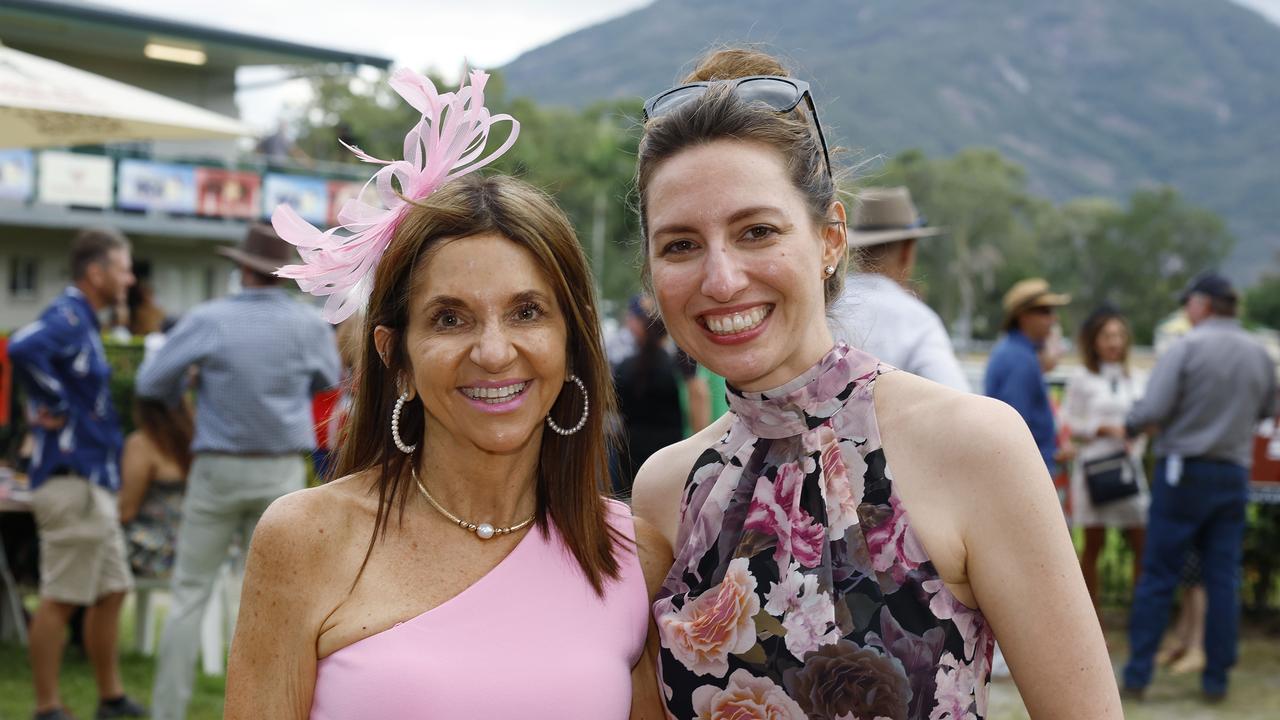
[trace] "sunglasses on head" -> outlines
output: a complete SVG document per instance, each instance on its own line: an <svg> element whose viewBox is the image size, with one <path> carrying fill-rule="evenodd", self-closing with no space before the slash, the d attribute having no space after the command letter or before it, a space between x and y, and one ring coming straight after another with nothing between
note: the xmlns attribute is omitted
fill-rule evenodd
<svg viewBox="0 0 1280 720"><path fill-rule="evenodd" d="M735 96L745 102L759 102L780 113L792 112L803 100L807 106L820 142L828 175L833 177L828 148L808 82L780 76L749 76L735 79L695 82L671 88L648 99L644 104L644 117L646 121L668 114L705 94L709 88L719 85L727 85Z"/></svg>

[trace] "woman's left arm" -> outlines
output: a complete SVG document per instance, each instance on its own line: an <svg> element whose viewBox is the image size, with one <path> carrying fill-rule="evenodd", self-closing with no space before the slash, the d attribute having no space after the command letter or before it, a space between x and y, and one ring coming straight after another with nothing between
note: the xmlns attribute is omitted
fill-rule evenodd
<svg viewBox="0 0 1280 720"><path fill-rule="evenodd" d="M1093 609L1064 518L1051 480L1023 419L1008 406L985 399L969 398L951 420L968 429L963 442L953 445L961 477L956 479L967 498L962 532L966 575L977 602L993 629L1031 717L1037 720L1053 718L1123 718L1119 694L1098 618Z"/></svg>
<svg viewBox="0 0 1280 720"><path fill-rule="evenodd" d="M650 612L649 627L644 650L632 671L632 701L630 719L635 720L662 720L667 717L657 672L659 640L657 629ZM672 551L666 540L654 526L640 518L634 518L637 551L645 578L649 601L655 596L673 563Z"/></svg>

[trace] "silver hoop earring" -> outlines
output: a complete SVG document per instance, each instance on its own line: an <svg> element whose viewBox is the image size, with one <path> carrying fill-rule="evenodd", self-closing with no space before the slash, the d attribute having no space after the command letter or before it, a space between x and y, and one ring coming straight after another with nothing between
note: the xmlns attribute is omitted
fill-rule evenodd
<svg viewBox="0 0 1280 720"><path fill-rule="evenodd" d="M402 439L399 433L399 421L405 402L409 399L407 390L398 397L393 410L391 418L391 432L393 441L398 449L405 454L412 454L416 449L418 445L407 445Z"/></svg>
<svg viewBox="0 0 1280 720"><path fill-rule="evenodd" d="M583 408L582 415L578 423L570 429L565 429L558 426L549 414L546 418L546 422L551 429L558 434L565 436L571 435L580 431L585 425L589 416L589 397L585 385L578 376L571 374L567 380L576 384L581 392L583 399Z"/></svg>

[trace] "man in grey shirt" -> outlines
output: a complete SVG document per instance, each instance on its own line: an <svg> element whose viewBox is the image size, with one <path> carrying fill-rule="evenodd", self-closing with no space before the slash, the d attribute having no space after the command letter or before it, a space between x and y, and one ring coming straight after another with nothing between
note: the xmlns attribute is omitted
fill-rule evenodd
<svg viewBox="0 0 1280 720"><path fill-rule="evenodd" d="M181 393L191 368L198 370L196 430L172 580L173 599L161 641L153 697L153 718L184 718L193 689L201 623L217 574L237 533L246 547L258 519L274 499L305 486L305 455L316 447L311 397L317 392L337 384L339 377L337 346L332 328L312 308L290 296L272 271L294 260L293 249L267 225L253 225L241 248L219 248L219 252L240 264L243 292L196 306L177 324L162 347L144 361L138 372L136 392L140 397L169 398Z"/></svg>
<svg viewBox="0 0 1280 720"><path fill-rule="evenodd" d="M1134 405L1125 423L1129 434L1154 430L1156 463L1142 573L1135 591L1130 624L1131 657L1124 671L1125 693L1139 698L1152 678L1154 658L1166 625L1172 599L1188 551L1193 547L1201 554L1203 578L1208 598L1205 640L1206 665L1202 679L1204 698L1212 702L1225 698L1228 671L1237 657L1240 571L1252 441L1258 423L1275 412L1277 393L1276 367L1261 345L1248 336L1236 318L1237 296L1229 281L1215 273L1202 273L1189 284L1181 299L1193 329L1168 349L1155 366L1143 398Z"/></svg>

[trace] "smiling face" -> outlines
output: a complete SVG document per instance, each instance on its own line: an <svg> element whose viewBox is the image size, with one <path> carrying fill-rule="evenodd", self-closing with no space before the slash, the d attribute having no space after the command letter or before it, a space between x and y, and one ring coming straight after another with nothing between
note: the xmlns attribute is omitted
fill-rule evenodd
<svg viewBox="0 0 1280 720"><path fill-rule="evenodd" d="M492 453L512 453L540 443L543 421L563 387L566 376L567 328L552 287L529 250L496 233L485 234L443 242L416 272L403 339L414 391L426 410L426 435ZM375 339L383 356L393 336L391 329L378 327Z"/></svg>
<svg viewBox="0 0 1280 720"><path fill-rule="evenodd" d="M834 202L826 222L816 222L789 176L782 156L770 146L755 142L723 139L691 147L667 159L655 169L646 191L649 260L654 293L669 331L681 349L740 389L754 391L780 386L804 372L832 347L833 340L825 320L824 266L836 266L844 251L843 206Z"/></svg>
<svg viewBox="0 0 1280 720"><path fill-rule="evenodd" d="M1112 318L1106 322L1098 332L1095 343L1097 354L1099 361L1106 363L1119 363L1124 361L1127 355L1129 340L1128 330L1124 322L1118 318Z"/></svg>

